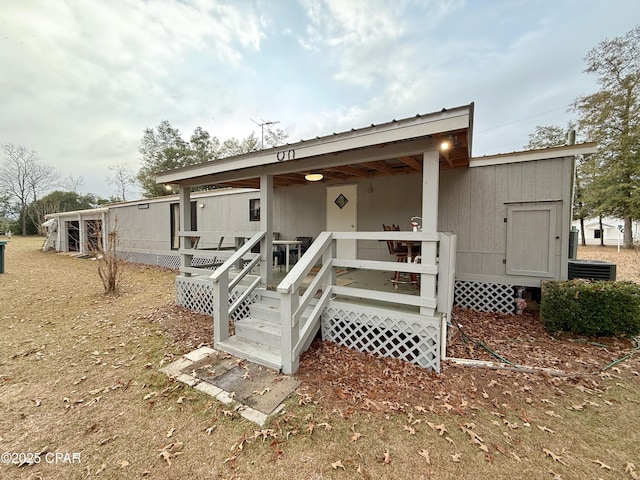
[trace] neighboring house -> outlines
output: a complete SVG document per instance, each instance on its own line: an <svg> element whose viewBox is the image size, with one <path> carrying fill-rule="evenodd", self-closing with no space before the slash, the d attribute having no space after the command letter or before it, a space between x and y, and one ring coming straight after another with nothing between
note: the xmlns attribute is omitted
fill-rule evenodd
<svg viewBox="0 0 640 480"><path fill-rule="evenodd" d="M517 287L540 288L542 280L567 278L573 180L575 155L595 153L595 144L576 145L471 159L473 104L458 107L196 165L158 174L157 181L179 190L178 198L134 202L108 207L109 225L117 214L119 230L130 234L128 249L160 251L180 259L176 289L177 303L214 315L214 347L288 373L296 372L300 356L320 329L324 338L357 349L398 357L438 370L445 347L452 304L484 310L512 312ZM275 238L289 240L302 236L313 237L312 245L280 282L274 283L272 256ZM337 274L345 270L389 278L388 272L401 271L411 280L419 279L419 288L393 289L374 279L349 286L339 283ZM142 225L145 203L155 210L154 223L144 227L145 242L135 239L142 234L131 225ZM191 193L192 187L233 187L229 190ZM407 246L420 253L415 262L407 262ZM404 253L391 255L390 245L405 247ZM383 231L383 225L398 225L401 231ZM171 252L169 238L175 247L179 236L181 249ZM234 246L229 251L219 244L220 238ZM235 323L235 335L229 331L229 319ZM146 244L156 239L153 249Z"/></svg>
<svg viewBox="0 0 640 480"><path fill-rule="evenodd" d="M598 218L584 219L585 241L587 245L596 245L615 246L623 244L623 235L622 230L624 226L624 220L607 217L602 218L602 227ZM578 243L582 244L581 224L580 221L573 221L572 226L578 232ZM633 221L633 238L635 242L639 238L640 226L639 222Z"/></svg>

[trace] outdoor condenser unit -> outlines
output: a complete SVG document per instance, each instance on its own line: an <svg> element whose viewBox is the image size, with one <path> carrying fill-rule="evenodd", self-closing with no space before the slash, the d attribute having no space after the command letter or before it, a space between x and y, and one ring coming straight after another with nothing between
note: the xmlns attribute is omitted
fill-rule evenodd
<svg viewBox="0 0 640 480"><path fill-rule="evenodd" d="M594 260L571 259L568 263L568 278L571 279L607 280L616 280L616 264L610 262Z"/></svg>

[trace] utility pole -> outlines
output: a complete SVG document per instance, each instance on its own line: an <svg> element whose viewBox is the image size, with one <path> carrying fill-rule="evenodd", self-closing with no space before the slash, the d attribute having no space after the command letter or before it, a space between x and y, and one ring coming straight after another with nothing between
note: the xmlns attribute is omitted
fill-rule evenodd
<svg viewBox="0 0 640 480"><path fill-rule="evenodd" d="M269 121L261 120L262 123L256 122L255 120L251 119L251 121L261 127L261 149L264 149L264 126L267 126L280 123L279 121Z"/></svg>

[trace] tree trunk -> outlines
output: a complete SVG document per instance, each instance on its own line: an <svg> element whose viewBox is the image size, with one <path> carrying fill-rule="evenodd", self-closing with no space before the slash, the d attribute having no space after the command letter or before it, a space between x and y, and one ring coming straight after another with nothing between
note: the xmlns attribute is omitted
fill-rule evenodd
<svg viewBox="0 0 640 480"><path fill-rule="evenodd" d="M584 218L580 218L580 226L581 238L581 242L582 246L586 246L586 240L584 224Z"/></svg>
<svg viewBox="0 0 640 480"><path fill-rule="evenodd" d="M604 246L604 233L602 220L602 216L600 214L599 218L599 222L600 238L600 246Z"/></svg>
<svg viewBox="0 0 640 480"><path fill-rule="evenodd" d="M625 216L624 220L623 243L623 248L630 249L634 247L633 242L633 233L632 216Z"/></svg>
<svg viewBox="0 0 640 480"><path fill-rule="evenodd" d="M27 222L27 205L22 205L21 210L21 222L22 236L26 236L27 230L26 226Z"/></svg>

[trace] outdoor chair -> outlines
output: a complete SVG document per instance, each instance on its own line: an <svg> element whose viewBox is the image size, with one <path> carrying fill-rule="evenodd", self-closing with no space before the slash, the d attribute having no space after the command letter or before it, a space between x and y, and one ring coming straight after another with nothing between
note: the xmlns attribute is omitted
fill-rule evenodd
<svg viewBox="0 0 640 480"><path fill-rule="evenodd" d="M292 246L290 250L290 256L294 259L294 263L298 261L299 256L301 256L306 252L313 242L313 238L308 236L300 236L295 238L296 241L300 241L301 243L300 245Z"/></svg>
<svg viewBox="0 0 640 480"><path fill-rule="evenodd" d="M407 262L408 258L408 246L401 241L387 240L388 249L390 254L396 258L396 262ZM396 271L391 279L390 279L396 289L397 289L399 283L410 283L416 286L418 285L417 275L413 273L409 274L410 278L409 282L405 282L401 280L401 271ZM399 225L391 224L393 225L387 225L383 224L383 231L400 231ZM415 252L412 252L413 257Z"/></svg>

